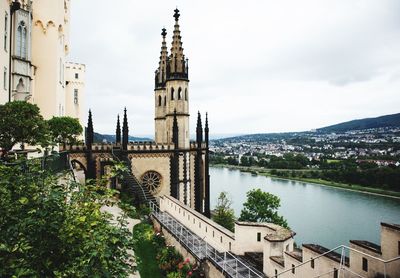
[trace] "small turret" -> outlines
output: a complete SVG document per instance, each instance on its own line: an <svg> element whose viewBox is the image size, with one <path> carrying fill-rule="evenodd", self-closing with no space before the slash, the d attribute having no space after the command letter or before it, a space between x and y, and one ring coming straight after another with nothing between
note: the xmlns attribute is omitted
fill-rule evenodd
<svg viewBox="0 0 400 278"><path fill-rule="evenodd" d="M120 119L119 115L118 113L117 119L116 134L116 144L120 144L121 142L121 134Z"/></svg>
<svg viewBox="0 0 400 278"><path fill-rule="evenodd" d="M208 149L209 141L209 133L208 118L208 113L206 113L205 126L204 130L205 136L205 140L206 146Z"/></svg>
<svg viewBox="0 0 400 278"><path fill-rule="evenodd" d="M202 126L201 115L199 111L198 114L197 122L196 133L196 140L198 147L200 147L203 139L203 133Z"/></svg>
<svg viewBox="0 0 400 278"><path fill-rule="evenodd" d="M129 132L127 116L127 111L125 107L124 112L123 124L122 133L122 148L123 150L127 150L127 147L129 139L128 140Z"/></svg>
<svg viewBox="0 0 400 278"><path fill-rule="evenodd" d="M162 45L161 49L160 56L159 66L155 73L155 88L161 88L165 87L165 83L167 76L167 74L168 52L166 42L166 37L167 33L165 28L163 28L161 34L163 39L162 41Z"/></svg>
<svg viewBox="0 0 400 278"><path fill-rule="evenodd" d="M93 127L92 114L90 109L89 111L88 122L87 126L86 135L86 145L89 150L91 150L94 139L94 131Z"/></svg>
<svg viewBox="0 0 400 278"><path fill-rule="evenodd" d="M173 39L171 49L171 54L170 54L167 66L167 79L188 79L188 68L187 66L188 62L184 55L183 50L180 32L179 23L179 18L180 16L178 8L174 10L175 26L174 24Z"/></svg>

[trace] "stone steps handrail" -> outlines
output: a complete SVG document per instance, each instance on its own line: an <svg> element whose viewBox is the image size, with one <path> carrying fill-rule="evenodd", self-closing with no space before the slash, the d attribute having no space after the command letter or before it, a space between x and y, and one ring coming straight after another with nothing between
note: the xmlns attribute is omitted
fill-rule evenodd
<svg viewBox="0 0 400 278"><path fill-rule="evenodd" d="M222 272L227 274L231 277L250 277L261 278L266 276L260 274L230 252L225 250L219 251L210 245L205 240L200 238L173 217L167 213L161 212L157 204L153 202L148 202L153 216L165 227L178 238L180 243L193 253L200 260L206 258L210 260L213 263L221 268Z"/></svg>

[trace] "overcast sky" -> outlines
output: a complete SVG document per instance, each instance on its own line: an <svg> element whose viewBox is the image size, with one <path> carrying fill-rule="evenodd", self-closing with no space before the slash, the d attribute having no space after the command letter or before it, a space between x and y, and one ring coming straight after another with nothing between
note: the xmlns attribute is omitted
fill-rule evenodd
<svg viewBox="0 0 400 278"><path fill-rule="evenodd" d="M181 13L180 23L184 52L189 59L191 134L195 131L196 112L209 113L211 132L215 134L278 132L307 130L358 118L371 117L400 112L400 0L300 0L286 1L260 0L238 1L231 0L173 1L168 0L150 1L122 0L117 1L97 0L73 0L72 4L70 60L87 64L86 95L87 108L92 108L95 132L114 133L116 117L127 106L131 135L154 135L154 72L158 64L161 42L161 28L166 26L169 50L174 22L173 11L177 5Z"/></svg>

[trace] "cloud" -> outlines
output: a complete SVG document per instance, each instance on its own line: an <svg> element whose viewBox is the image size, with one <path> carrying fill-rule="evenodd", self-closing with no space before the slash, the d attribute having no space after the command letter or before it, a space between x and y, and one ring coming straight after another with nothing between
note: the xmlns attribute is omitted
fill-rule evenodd
<svg viewBox="0 0 400 278"><path fill-rule="evenodd" d="M400 18L398 14L400 2L395 0L362 0L349 1L343 0L269 1L255 0L248 2L231 0L211 1L141 1L121 0L114 8L105 0L87 0L72 2L71 60L87 63L87 103L93 110L96 131L109 133L114 131L116 115L127 107L133 135L152 134L154 129L153 76L158 63L161 40L160 31L164 25L168 31L168 47L171 41L173 25L172 11L177 3L181 11L180 22L185 53L189 59L190 75L190 108L193 116L198 110L210 113L210 124L214 133L238 133L305 130L352 119L399 112L400 96L398 90L400 83ZM195 117L191 117L191 128L194 132Z"/></svg>

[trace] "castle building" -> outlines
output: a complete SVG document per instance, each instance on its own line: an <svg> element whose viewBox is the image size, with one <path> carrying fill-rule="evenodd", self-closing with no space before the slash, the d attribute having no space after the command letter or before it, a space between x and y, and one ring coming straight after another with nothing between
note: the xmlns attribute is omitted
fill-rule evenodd
<svg viewBox="0 0 400 278"><path fill-rule="evenodd" d="M0 68L3 74L0 83L0 104L16 100L28 101L38 105L42 115L46 120L56 116L69 116L80 119L81 124L84 110L84 81L85 65L68 63L67 58L70 47L69 37L70 21L70 0L0 0L0 32L3 32L0 53Z"/></svg>
<svg viewBox="0 0 400 278"><path fill-rule="evenodd" d="M196 141L191 142L189 135L189 85L188 62L183 52L179 22L179 10L175 9L174 14L175 23L170 53L168 53L166 39L166 29L162 29L162 42L160 59L155 75L154 105L155 109L155 142L129 142L128 137L129 132L127 112L125 108L121 126L120 118L117 119L116 136L116 144L94 144L94 125L90 111L89 116L85 146L66 146L66 150L70 152L71 162L86 172L86 177L93 178L99 177L107 171L111 161L115 159L115 154L119 152L120 158L130 164L131 176L125 179L133 181L127 187L132 188L137 180L154 197L160 197L165 195L174 197L204 215L210 218L210 193L209 164L208 160L209 154L209 135L208 118L206 114L203 130L203 124L200 113L197 114Z"/></svg>

